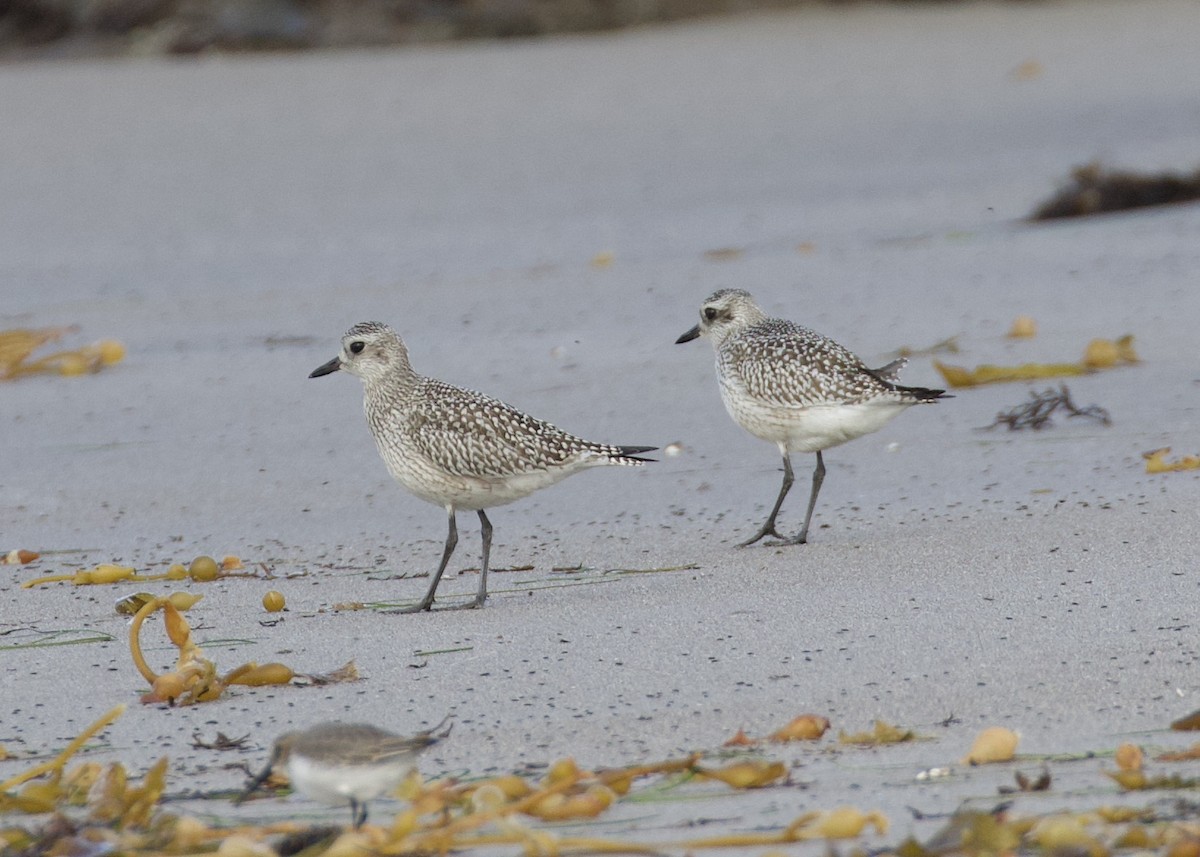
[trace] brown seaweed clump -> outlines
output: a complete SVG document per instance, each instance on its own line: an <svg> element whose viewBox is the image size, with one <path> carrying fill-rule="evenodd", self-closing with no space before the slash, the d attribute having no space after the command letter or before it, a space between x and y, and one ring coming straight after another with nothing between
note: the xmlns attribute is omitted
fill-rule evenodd
<svg viewBox="0 0 1200 857"><path fill-rule="evenodd" d="M1035 210L1029 219L1034 222L1067 217L1079 217L1143 207L1176 204L1200 199L1200 168L1188 175L1168 172L1151 174L1105 169L1098 161L1074 168L1070 182Z"/></svg>
<svg viewBox="0 0 1200 857"><path fill-rule="evenodd" d="M1061 385L1058 390L1048 389L1041 393L1031 392L1031 400L1005 411L998 413L994 421L982 429L987 430L1003 425L1011 431L1026 429L1040 430L1053 425L1052 416L1057 410L1065 411L1069 417L1085 417L1106 426L1111 425L1111 419L1107 410L1095 404L1082 408L1077 407L1072 400L1067 385Z"/></svg>

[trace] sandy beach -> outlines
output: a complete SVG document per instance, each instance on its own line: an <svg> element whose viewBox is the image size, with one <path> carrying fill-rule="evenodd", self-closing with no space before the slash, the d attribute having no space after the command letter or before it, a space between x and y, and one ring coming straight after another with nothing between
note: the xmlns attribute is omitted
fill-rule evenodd
<svg viewBox="0 0 1200 857"><path fill-rule="evenodd" d="M0 329L79 324L68 345L115 337L129 348L124 362L92 377L34 377L0 385L0 548L44 551L41 561L0 571L0 780L58 749L114 704L131 706L90 756L141 770L168 754L172 793L239 788L281 731L325 719L363 720L410 733L452 716L453 733L421 762L426 779L526 771L570 754L583 766L631 765L719 747L740 728L760 737L806 711L829 717L834 730L820 742L765 747L791 769L789 784L746 793L703 788L694 800L619 805L605 817L604 835L670 845L703 819L707 833L777 828L804 812L849 804L884 812L892 829L859 841L870 848L928 835L940 822L913 818L998 802L997 786L1050 766L1053 790L1016 797L1016 813L1155 802L1164 794L1124 795L1101 774L1119 742L1176 750L1193 742L1167 724L1200 706L1195 616L1200 473L1146 474L1142 453L1198 454L1200 206L1187 205L1034 226L1022 221L1076 166L1094 160L1136 170L1195 169L1200 26L1193 1L1085 2L815 8L595 36L380 51L4 65L0 79ZM1141 363L1068 380L1075 402L1107 408L1112 426L1068 419L1040 432L980 429L1045 383L970 388L825 455L828 471L806 547L735 549L767 515L780 481L776 449L743 433L723 412L707 342L673 345L715 288L748 288L768 312L814 327L879 366L896 352L958 337L954 364L1078 361L1089 339L1133 334ZM411 615L334 608L349 602L408 604L422 595L446 537L444 512L405 493L383 470L362 417L360 383L344 374L309 380L353 322L385 320L404 336L418 371L486 392L588 439L680 449L645 468L591 471L494 513L492 597L484 610ZM277 659L305 673L356 663L363 681L319 688L235 688L219 701L179 708L145 704L115 600L139 588L162 594L180 587L205 596L187 615L205 652L222 666ZM264 576L203 584L19 588L26 579L115 561L153 572L201 554L237 556ZM293 797L250 802L180 801L169 808L224 823L300 818L344 822L345 813ZM1021 732L1018 762L972 769L958 764L978 730L994 724ZM465 512L444 598L473 595L479 558L478 522ZM879 717L930 739L876 750L838 747L836 731L861 732ZM813 456L795 455L797 482L780 522L799 529ZM907 384L942 386L929 356L915 356L902 377ZM217 732L251 736L241 753L193 748ZM156 620L148 655L163 669L175 658ZM58 631L111 641L21 648ZM1014 316L1037 319L1036 339L1005 338ZM259 603L269 588L285 594L289 611L272 617ZM372 817L385 820L402 804L380 801Z"/></svg>

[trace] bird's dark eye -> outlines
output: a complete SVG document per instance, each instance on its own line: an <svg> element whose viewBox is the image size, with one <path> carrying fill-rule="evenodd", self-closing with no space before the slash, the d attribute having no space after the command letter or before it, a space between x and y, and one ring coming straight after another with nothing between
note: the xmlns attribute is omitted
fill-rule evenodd
<svg viewBox="0 0 1200 857"><path fill-rule="evenodd" d="M349 349L352 353L357 354L361 353L365 347L365 343L361 341L355 341L350 344Z"/></svg>
<svg viewBox="0 0 1200 857"><path fill-rule="evenodd" d="M711 321L715 320L717 318L718 312L715 308L711 307L706 307L704 310L704 316L706 320Z"/></svg>

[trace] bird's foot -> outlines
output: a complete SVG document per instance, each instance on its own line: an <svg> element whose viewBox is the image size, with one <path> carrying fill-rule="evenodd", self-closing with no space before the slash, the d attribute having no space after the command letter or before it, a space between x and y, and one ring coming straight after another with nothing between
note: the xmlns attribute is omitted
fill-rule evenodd
<svg viewBox="0 0 1200 857"><path fill-rule="evenodd" d="M487 596L482 597L477 597L468 602L449 607L441 608L445 610L461 610L478 609L483 607Z"/></svg>
<svg viewBox="0 0 1200 857"><path fill-rule="evenodd" d="M807 539L806 534L798 534L795 536L787 538L776 536L777 541L768 542L764 542L762 546L767 547L778 547L807 544Z"/></svg>
<svg viewBox="0 0 1200 857"><path fill-rule="evenodd" d="M389 614L408 614L432 611L433 600L424 601L412 606L384 611Z"/></svg>
<svg viewBox="0 0 1200 857"><path fill-rule="evenodd" d="M742 548L754 545L767 537L771 537L773 541L762 542L760 546L765 547L778 547L795 545L807 543L807 533L803 532L791 537L786 537L780 534L773 526L765 526L750 539L738 544L737 547Z"/></svg>
<svg viewBox="0 0 1200 857"><path fill-rule="evenodd" d="M768 524L764 525L754 536L747 540L738 544L737 547L742 548L750 546L769 536L784 542L785 537L778 533L773 522L768 522Z"/></svg>

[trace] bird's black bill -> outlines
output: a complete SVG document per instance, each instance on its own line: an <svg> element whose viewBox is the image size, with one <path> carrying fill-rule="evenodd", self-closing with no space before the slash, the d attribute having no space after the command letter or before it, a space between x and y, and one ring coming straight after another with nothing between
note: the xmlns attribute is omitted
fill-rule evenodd
<svg viewBox="0 0 1200 857"><path fill-rule="evenodd" d="M676 340L676 344L680 344L689 342L699 337L701 333L700 326L697 325L692 328L683 334Z"/></svg>
<svg viewBox="0 0 1200 857"><path fill-rule="evenodd" d="M252 794L267 780L271 773L273 768L273 761L268 763L264 769L250 782L242 793L235 799L234 804L239 805L247 799Z"/></svg>
<svg viewBox="0 0 1200 857"><path fill-rule="evenodd" d="M310 373L309 378L315 378L330 374L341 369L340 357L336 357L314 370Z"/></svg>

